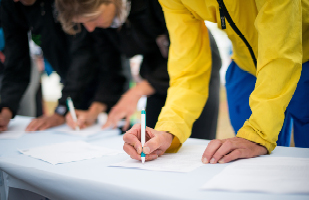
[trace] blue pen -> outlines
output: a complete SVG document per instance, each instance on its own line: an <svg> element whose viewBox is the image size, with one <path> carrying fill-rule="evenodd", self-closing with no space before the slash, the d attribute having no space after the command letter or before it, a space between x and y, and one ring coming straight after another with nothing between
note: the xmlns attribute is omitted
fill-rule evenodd
<svg viewBox="0 0 309 200"><path fill-rule="evenodd" d="M145 142L145 137L146 121L146 111L143 109L141 112L141 142L142 146L141 159L143 164L145 161L145 156L146 156L144 152L143 153L143 149Z"/></svg>

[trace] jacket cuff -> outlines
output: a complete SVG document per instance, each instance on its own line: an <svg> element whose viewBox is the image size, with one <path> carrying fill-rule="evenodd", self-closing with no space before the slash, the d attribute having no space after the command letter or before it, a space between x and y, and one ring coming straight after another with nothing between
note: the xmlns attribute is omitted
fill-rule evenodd
<svg viewBox="0 0 309 200"><path fill-rule="evenodd" d="M269 155L275 148L276 146L276 143L272 143L267 141L261 137L255 132L254 131L246 130L244 127L240 129L237 134L236 137L243 138L250 141L258 144L265 147L267 150Z"/></svg>

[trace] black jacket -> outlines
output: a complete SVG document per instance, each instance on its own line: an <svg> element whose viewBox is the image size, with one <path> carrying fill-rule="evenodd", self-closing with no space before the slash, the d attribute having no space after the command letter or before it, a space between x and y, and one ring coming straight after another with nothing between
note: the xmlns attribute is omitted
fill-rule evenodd
<svg viewBox="0 0 309 200"><path fill-rule="evenodd" d="M167 90L169 86L169 78L167 70L167 56L162 54L162 50L157 42L157 38L161 35L167 36L167 43L169 43L168 38L168 31L165 24L164 14L158 0L131 0L131 11L126 21L120 29L111 29L108 39L123 53L129 58L133 57L135 55L139 54L143 55L143 60L140 71L140 75L150 83L155 89L158 94L167 94ZM168 45L164 47L167 52L169 47Z"/></svg>
<svg viewBox="0 0 309 200"><path fill-rule="evenodd" d="M107 113L115 103L116 104L119 99L126 89L127 78L124 74L121 59L121 53L109 38L109 36L113 34L115 30L111 29L97 29L92 33L87 32L82 26L82 31L75 36L71 46L72 58L72 66L69 70L64 87L62 91L62 96L59 100L59 105L65 105L67 96L69 96L73 99L75 107L82 109L88 109L89 104L86 101L90 99L91 102L96 101L107 104Z"/></svg>
<svg viewBox="0 0 309 200"><path fill-rule="evenodd" d="M61 24L57 22L57 18L54 7L54 0L38 0L31 6L24 6L19 2L16 3L11 0L2 0L1 5L1 15L5 38L6 43L5 50L6 59L1 91L1 97L0 110L3 107L9 107L15 117L21 97L27 88L29 82L31 65L30 60L28 40L28 32L31 31L32 37L37 44L41 46L45 58L49 61L53 68L61 76L64 86L62 97L58 102L65 106L65 100L67 96L71 96L77 108L83 105L86 100L93 99L105 103L110 107L117 102L120 96L119 91L123 91L124 76L116 77L112 77L120 74L118 73L110 73L107 78L97 78L95 82L93 76L88 72L99 74L94 70L100 70L99 63L100 61L93 55L102 49L92 48L89 42L86 46L82 34L74 37L69 36L62 31ZM119 52L112 55L113 61L111 65L105 63L110 62L111 56L100 64L108 67L103 67L105 71L112 70L110 66L119 65L120 59L120 54ZM122 80L111 86L109 79L118 79ZM95 87L100 87L101 91L96 91ZM78 71L85 72L82 77ZM70 91L78 91L78 94ZM90 76L85 78L85 74ZM95 83L101 84L98 86ZM85 104L89 105L89 102Z"/></svg>
<svg viewBox="0 0 309 200"><path fill-rule="evenodd" d="M143 55L143 59L140 70L140 75L149 82L156 92L156 94L163 95L167 95L167 90L169 86L169 77L167 69L167 54L169 46L169 38L164 16L161 6L157 0L131 0L131 9L128 17L125 23L120 28L116 29L110 28L106 29L96 28L94 32L88 34L86 29L82 29L81 35L90 35L87 37L95 37L97 41L103 40L104 42L110 50L114 45L120 52L125 54L129 59L135 55L139 54ZM213 37L210 37L212 52L217 54L214 59L220 61L220 57ZM217 62L213 67L214 71L219 71L222 62ZM166 39L165 44L157 40L163 35ZM88 43L86 36L81 43ZM105 59L105 53L101 52L101 57Z"/></svg>

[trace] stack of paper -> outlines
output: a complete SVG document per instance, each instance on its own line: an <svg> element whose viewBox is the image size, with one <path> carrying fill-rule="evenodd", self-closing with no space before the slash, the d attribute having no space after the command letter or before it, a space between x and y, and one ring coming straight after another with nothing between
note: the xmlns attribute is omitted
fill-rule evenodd
<svg viewBox="0 0 309 200"><path fill-rule="evenodd" d="M244 191L250 192L251 191L256 192L279 193L309 193L309 158L271 157L260 157L256 158L240 160L236 161L228 166L219 174L213 178L202 187L203 189L212 190Z"/></svg>
<svg viewBox="0 0 309 200"><path fill-rule="evenodd" d="M55 165L56 164L65 163L84 160L89 159L97 158L101 157L105 155L116 155L124 151L115 150L98 146L93 145L82 141L74 141L72 142L56 143L51 145L23 150L18 150L23 154L48 162Z"/></svg>
<svg viewBox="0 0 309 200"><path fill-rule="evenodd" d="M193 145L191 146L186 146L182 147L178 153L172 154L165 154L156 159L152 161L147 161L143 164L139 161L131 159L118 163L112 165L110 166L121 167L136 168L145 170L162 171L185 172L190 172L203 165L201 161L202 155L206 147L207 146L197 145Z"/></svg>

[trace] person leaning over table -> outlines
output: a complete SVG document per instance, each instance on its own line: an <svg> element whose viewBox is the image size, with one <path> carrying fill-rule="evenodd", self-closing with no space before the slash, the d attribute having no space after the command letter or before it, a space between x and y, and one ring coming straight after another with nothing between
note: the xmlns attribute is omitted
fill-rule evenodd
<svg viewBox="0 0 309 200"><path fill-rule="evenodd" d="M59 11L59 18L67 32L75 34L72 24L81 22L88 32L94 35L102 29L105 29L111 33L107 37L128 57L132 57L137 54L143 54L143 60L140 71L143 81L138 84L123 95L119 102L113 108L110 113L107 121L103 128L116 125L118 121L125 117L127 123L124 129L128 128L130 121L130 117L136 109L137 102L142 95L149 95L147 99L147 113L146 124L151 127L154 127L161 109L164 105L169 84L169 77L167 71L167 61L169 41L168 34L161 6L158 1L140 0L123 1L117 0L113 1L99 0L56 0L56 6ZM220 79L219 76L219 70L221 66L221 61L217 46L212 35L206 35L210 38L211 44L213 70L210 82L210 92L212 95L209 102L205 107L202 116L198 119L194 125L191 137L205 139L214 139L216 135L217 120L218 116L219 92ZM69 126L73 127L76 125L72 122ZM86 31L82 27L81 32ZM121 39L117 44L117 39ZM72 121L72 118L66 121Z"/></svg>
<svg viewBox="0 0 309 200"><path fill-rule="evenodd" d="M112 63L105 71L115 68L114 73L109 73L109 79L115 79L119 80L110 87L105 86L111 84L106 82L107 78L103 78L102 81L92 75L88 78L76 73L79 70L83 70L84 74L95 73L93 69L98 70L98 65L102 64L93 56L94 52L88 50L96 48L81 44L79 40L82 36L73 37L64 33L59 22L57 22L57 14L54 8L54 0L14 0L2 0L1 4L2 24L4 31L6 45L5 50L6 56L4 74L1 91L1 103L0 131L6 130L10 119L14 117L16 114L20 100L28 85L30 77L30 61L28 39L28 34L31 30L31 36L41 47L45 57L60 76L64 84L61 98L54 114L50 116L43 116L33 120L25 130L29 131L42 130L65 123L65 115L67 112L66 101L66 97L71 94L71 90L77 87L80 89L78 95L72 93L72 98L76 107L89 108L89 104L97 113L101 108L109 109L117 102L124 89L124 77L119 72L121 56L116 49L108 49L113 56L106 54L105 56L110 57L115 59L115 67ZM100 90L100 95L96 95L95 87L105 87L105 96L102 95Z"/></svg>
<svg viewBox="0 0 309 200"><path fill-rule="evenodd" d="M203 21L206 20L217 23L219 27L225 30L233 45L233 60L230 67L256 76L255 87L249 98L249 103L252 113L239 130L236 137L222 140L212 140L208 145L202 157L203 163L225 163L240 158L249 158L269 153L275 149L279 133L283 125L286 111L294 118L295 145L299 147L309 147L309 106L308 102L309 94L309 14L309 2L302 0L259 1L251 0L244 1L236 0L198 0L194 1L184 0L160 0L164 13L171 40L168 68L171 81L165 106L162 110L157 123L155 129L146 128L150 139L145 144L144 151L148 156L146 160L154 159L166 152L176 152L189 136L191 127L194 120L200 113L204 104L208 97L208 86L203 80L209 79L211 67L208 33ZM124 135L124 150L134 159L140 160L141 147L140 140L140 125L136 125Z"/></svg>

